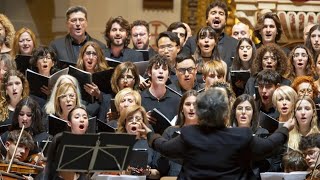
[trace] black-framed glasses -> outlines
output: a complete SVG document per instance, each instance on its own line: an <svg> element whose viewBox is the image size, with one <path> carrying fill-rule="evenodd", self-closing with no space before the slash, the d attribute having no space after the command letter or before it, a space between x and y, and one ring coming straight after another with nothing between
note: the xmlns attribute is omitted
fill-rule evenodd
<svg viewBox="0 0 320 180"><path fill-rule="evenodd" d="M185 74L187 71L189 74L194 72L195 68L194 67L190 67L188 68L178 68L177 71L181 74Z"/></svg>

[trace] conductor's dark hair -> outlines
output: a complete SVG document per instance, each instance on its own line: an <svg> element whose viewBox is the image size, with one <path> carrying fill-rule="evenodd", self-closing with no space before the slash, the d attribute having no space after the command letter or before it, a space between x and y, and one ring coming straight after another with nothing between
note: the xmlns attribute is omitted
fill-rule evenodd
<svg viewBox="0 0 320 180"><path fill-rule="evenodd" d="M229 110L229 105L228 98L226 92L220 88L211 88L206 91L202 93L197 96L196 105L196 112L198 116L199 120L199 124L201 128L206 129L210 129L214 128L217 129L221 129L226 127L225 122L229 121L228 120Z"/></svg>

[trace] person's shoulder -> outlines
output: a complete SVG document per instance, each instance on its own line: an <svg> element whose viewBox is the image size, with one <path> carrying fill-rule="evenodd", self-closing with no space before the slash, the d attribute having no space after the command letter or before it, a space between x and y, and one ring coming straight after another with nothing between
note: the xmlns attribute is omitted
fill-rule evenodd
<svg viewBox="0 0 320 180"><path fill-rule="evenodd" d="M67 35L60 37L55 39L50 42L50 46L57 46L63 44L65 44L65 40L67 39Z"/></svg>
<svg viewBox="0 0 320 180"><path fill-rule="evenodd" d="M124 49L124 56L126 56L127 54L128 58L132 58L131 61L134 62L139 61L143 61L144 59L143 60L143 55L142 53L127 47L125 48Z"/></svg>
<svg viewBox="0 0 320 180"><path fill-rule="evenodd" d="M225 42L229 44L229 45L233 45L236 46L238 42L239 41L234 38L226 34L224 36Z"/></svg>

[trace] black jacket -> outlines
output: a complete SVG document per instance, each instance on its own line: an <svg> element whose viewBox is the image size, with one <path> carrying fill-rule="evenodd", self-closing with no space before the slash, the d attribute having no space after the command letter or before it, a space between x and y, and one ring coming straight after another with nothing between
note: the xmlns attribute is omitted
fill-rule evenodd
<svg viewBox="0 0 320 180"><path fill-rule="evenodd" d="M288 128L282 127L266 139L253 136L250 128L236 128L210 129L210 131L205 131L197 125L193 125L189 126L181 127L181 135L169 141L157 134L148 133L148 138L149 144L157 151L166 156L173 158L183 158L183 163L178 179L189 180L205 179L226 180L244 180L257 179L252 173L250 166L251 161L258 157L262 157L266 154L270 153L276 147L284 144L288 137Z"/></svg>

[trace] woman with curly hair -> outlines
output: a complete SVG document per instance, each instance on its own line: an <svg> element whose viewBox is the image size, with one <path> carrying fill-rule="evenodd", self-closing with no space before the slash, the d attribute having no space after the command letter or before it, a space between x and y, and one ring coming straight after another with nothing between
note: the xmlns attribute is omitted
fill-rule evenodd
<svg viewBox="0 0 320 180"><path fill-rule="evenodd" d="M294 47L294 48L289 55L288 60L288 73L287 78L292 81L297 77L300 76L310 76L314 77L315 75L315 68L314 61L312 55L306 46L301 44Z"/></svg>
<svg viewBox="0 0 320 180"><path fill-rule="evenodd" d="M291 81L287 79L286 80L288 62L287 64L287 57L285 53L281 48L281 47L276 44L272 43L267 44L269 45L264 45L260 47L257 51L257 55L252 65L251 70L252 77L249 78L245 87L245 89L244 93L252 95L256 94L255 93L255 86L257 86L256 77L256 76L259 72L263 70L268 69L274 70L281 75L282 79L281 81L281 85L289 85L290 87Z"/></svg>
<svg viewBox="0 0 320 180"><path fill-rule="evenodd" d="M10 52L12 48L12 44L15 32L14 26L13 25L9 19L8 17L3 14L0 14L0 53L10 53Z"/></svg>
<svg viewBox="0 0 320 180"><path fill-rule="evenodd" d="M13 40L13 44L12 48L11 55L13 58L17 56L16 55L20 54L25 55L31 55L33 50L37 47L36 35L35 34L32 30L26 27L23 27L17 31L16 32Z"/></svg>
<svg viewBox="0 0 320 180"><path fill-rule="evenodd" d="M26 97L29 96L29 84L25 77L19 71L15 70L9 70L4 76L3 80L0 87L0 94L1 92L0 99L0 125L11 124L11 118L16 106L21 99Z"/></svg>
<svg viewBox="0 0 320 180"><path fill-rule="evenodd" d="M314 100L318 97L318 92L317 87L314 82L314 78L311 76L299 76L294 79L292 84L291 85L291 86L297 93L299 97L308 96Z"/></svg>

